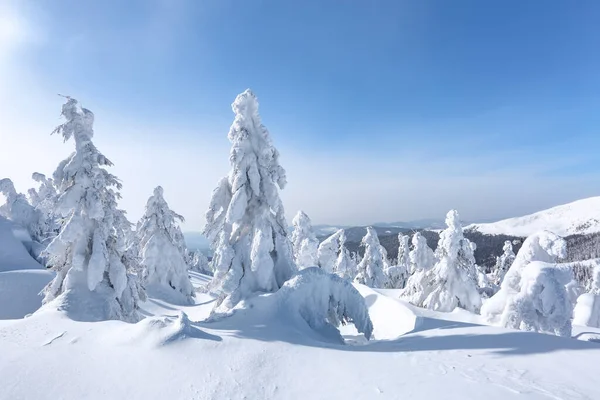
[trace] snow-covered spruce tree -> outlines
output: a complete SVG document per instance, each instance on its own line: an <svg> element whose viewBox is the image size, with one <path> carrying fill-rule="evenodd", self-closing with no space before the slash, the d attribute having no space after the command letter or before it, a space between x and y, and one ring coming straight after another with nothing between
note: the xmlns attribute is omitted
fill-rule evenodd
<svg viewBox="0 0 600 400"><path fill-rule="evenodd" d="M62 108L62 116L67 120L52 132L62 135L65 141L74 138L75 152L60 164L53 177L60 192L55 213L65 218L65 222L56 238L47 246L46 253L49 264L56 273L56 277L44 289L44 304L52 303L76 319L91 320L119 319L131 322L139 321L137 293L131 289L136 287L134 275L129 274L123 262L119 242L121 231L115 227L118 191L121 187L119 180L104 168L113 164L92 144L94 116L92 112L81 107L76 100L68 97Z"/></svg>
<svg viewBox="0 0 600 400"><path fill-rule="evenodd" d="M402 289L406 286L409 272L409 236L401 233L398 236L399 241L398 258L396 265L390 266L384 271L388 279L387 288Z"/></svg>
<svg viewBox="0 0 600 400"><path fill-rule="evenodd" d="M292 222L294 229L292 233L291 240L293 245L295 261L298 269L302 269L314 266L318 266L317 253L319 244L312 227L311 221L307 214L302 211L298 211Z"/></svg>
<svg viewBox="0 0 600 400"><path fill-rule="evenodd" d="M177 234L181 232L177 222L183 221L183 217L170 209L164 198L163 187L159 186L154 189L153 195L148 199L144 214L138 224L137 232L139 243L140 256L144 280L147 290L154 295L173 297L176 302L193 303L194 290L187 272L188 266L185 261Z"/></svg>
<svg viewBox="0 0 600 400"><path fill-rule="evenodd" d="M481 310L481 314L491 323L501 323L500 318L511 298L521 292L521 275L525 267L530 263L534 261L540 261L548 263L555 263L561 258L566 257L566 243L563 238L549 231L540 231L530 236L525 240L514 261L505 275L498 292L485 302Z"/></svg>
<svg viewBox="0 0 600 400"><path fill-rule="evenodd" d="M591 285L590 291L579 296L576 303L573 313L573 324L576 325L591 327L600 328L600 265L597 264L593 270L593 279Z"/></svg>
<svg viewBox="0 0 600 400"><path fill-rule="evenodd" d="M386 250L380 244L376 231L371 227L367 227L367 232L360 244L365 247L365 253L361 261L357 267L358 272L354 282L374 288L384 288L388 286L388 279L384 272L389 266Z"/></svg>
<svg viewBox="0 0 600 400"><path fill-rule="evenodd" d="M503 282L504 277L514 261L516 256L515 255L511 241L505 241L503 248L503 254L496 258L496 263L494 269L494 284L499 285Z"/></svg>
<svg viewBox="0 0 600 400"><path fill-rule="evenodd" d="M345 232L342 229L342 232L338 239L339 241L339 249L338 256L335 262L334 269L335 274L342 278L352 281L355 277L357 273L357 264L354 258L349 251L345 246L346 238Z"/></svg>
<svg viewBox="0 0 600 400"><path fill-rule="evenodd" d="M286 185L285 170L279 165L279 153L273 145L269 133L261 121L258 111L258 100L249 89L236 97L232 105L235 118L228 135L232 145L230 156L231 169L228 177L222 179L214 191L206 216L207 223L204 232L212 242L214 251L213 267L216 272L209 288L221 292L215 307L230 308L254 292L272 292L278 290L296 271L291 243L288 235L283 206L277 191Z"/></svg>
<svg viewBox="0 0 600 400"><path fill-rule="evenodd" d="M426 273L435 265L435 258L433 250L428 246L425 238L420 232L416 232L412 238L412 249L409 253L409 259L411 274L401 295L406 300L414 304L422 304L428 294L426 290L428 287L426 283Z"/></svg>
<svg viewBox="0 0 600 400"><path fill-rule="evenodd" d="M54 237L58 233L59 225L56 217L54 214L55 206L58 196L56 188L52 179L47 177L43 174L36 172L32 174L32 179L40 184L39 185L38 189L32 188L28 190L29 200L31 204L39 213L39 224L42 237L40 239L42 242Z"/></svg>
<svg viewBox="0 0 600 400"><path fill-rule="evenodd" d="M458 307L473 312L478 312L481 306L481 298L477 288L477 277L476 268L474 263L473 250L469 241L464 238L457 210L450 210L446 217L447 228L441 233L436 252L439 260L433 268L426 272L425 283L427 296L421 304L416 305L435 310L449 312Z"/></svg>
<svg viewBox="0 0 600 400"><path fill-rule="evenodd" d="M0 215L4 216L28 231L32 239L39 242L43 236L43 228L41 225L42 218L41 213L30 204L25 195L17 192L12 181L8 178L0 179L0 192L4 195L6 202L0 209Z"/></svg>
<svg viewBox="0 0 600 400"><path fill-rule="evenodd" d="M571 321L573 306L565 286L573 279L571 267L535 261L530 263L522 270L520 290L516 295L510 298L501 318L502 325L509 328L553 334L565 337L571 337Z"/></svg>
<svg viewBox="0 0 600 400"><path fill-rule="evenodd" d="M342 228L331 235L322 242L321 243L318 248L317 253L318 266L325 271L329 273L333 273L336 267L336 263L340 250L340 243L343 236L345 243L345 233Z"/></svg>
<svg viewBox="0 0 600 400"><path fill-rule="evenodd" d="M201 273L207 275L213 275L213 271L210 268L208 259L200 250L196 250L189 253L189 259L188 263L190 270Z"/></svg>

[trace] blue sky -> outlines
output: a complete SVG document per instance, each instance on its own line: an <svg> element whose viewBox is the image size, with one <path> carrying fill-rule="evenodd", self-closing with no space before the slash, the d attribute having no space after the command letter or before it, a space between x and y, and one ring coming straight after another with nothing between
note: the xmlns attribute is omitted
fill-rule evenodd
<svg viewBox="0 0 600 400"><path fill-rule="evenodd" d="M1 140L15 144L1 156L2 175L15 175L18 188L27 189L28 168L44 169L47 174L71 150L47 135L55 124L61 101L50 96L60 92L75 96L96 113L98 146L115 162L115 173L125 181L123 205L137 218L153 186L163 185L174 206L189 219L189 229L199 229L210 193L218 177L227 173L227 131L233 117L229 105L237 93L250 86L260 98L262 117L282 155L282 165L288 169L290 185L282 194L289 216L302 207L316 222L346 224L442 217L448 208L458 208L465 220L490 219L517 215L599 193L600 61L600 4L596 1L502 1L284 1L236 0L178 1L152 0L87 2L59 0L51 2L0 0L1 9L13 28L0 30L0 68L4 81L5 119L11 120L11 132L1 132ZM33 138L44 146L55 146L57 154L14 156L30 153ZM28 82L28 93L17 83Z"/></svg>

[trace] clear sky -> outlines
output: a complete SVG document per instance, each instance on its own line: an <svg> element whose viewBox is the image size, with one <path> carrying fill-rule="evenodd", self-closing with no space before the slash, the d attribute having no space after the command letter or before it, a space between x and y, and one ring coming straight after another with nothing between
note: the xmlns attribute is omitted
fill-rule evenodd
<svg viewBox="0 0 600 400"><path fill-rule="evenodd" d="M288 173L289 186L281 193L289 220L298 209L304 209L316 223L354 224L442 217L449 208L457 208L464 219L474 221L514 216L600 193L600 1L382 0L378 1L206 0L52 1L0 0L0 176L12 178L21 192L34 184L29 177L34 170L50 175L74 147L49 134L59 122L61 100L56 93L71 95L96 114L96 146L115 163L113 171L124 183L122 206L137 220L153 187L161 184L172 207L187 218L186 230L200 230L211 192L219 178L227 173L229 144L226 136L233 117L230 105L236 94L249 87L260 97L262 118L281 154L281 162Z"/></svg>

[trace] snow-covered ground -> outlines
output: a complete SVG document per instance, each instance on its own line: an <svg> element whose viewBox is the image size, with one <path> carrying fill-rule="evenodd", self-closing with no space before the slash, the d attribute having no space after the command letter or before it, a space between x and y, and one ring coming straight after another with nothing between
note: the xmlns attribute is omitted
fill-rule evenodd
<svg viewBox="0 0 600 400"><path fill-rule="evenodd" d="M268 295L249 308L216 322L203 322L211 310L213 298L199 293L193 306L177 306L151 298L141 306L147 318L136 325L115 321L89 323L70 320L58 310L44 309L25 319L0 321L0 399L271 399L503 399L600 399L600 389L595 380L597 366L600 362L600 343L502 329L479 325L479 317L466 312L438 313L415 308L397 299L397 290L374 290L358 285L359 291L366 301L375 328L373 341L367 342L350 326L342 327L347 344L333 343L297 321L268 311ZM198 287L208 278L192 272L193 285ZM7 310L18 304L16 296L12 301L1 301L0 308ZM588 334L578 333L580 337L593 338L600 336L596 331L587 329Z"/></svg>
<svg viewBox="0 0 600 400"><path fill-rule="evenodd" d="M600 196L583 199L534 213L530 215L503 220L493 223L471 224L464 229L473 229L485 234L501 234L525 237L541 230L549 230L561 236L567 236L573 234L586 234L600 232Z"/></svg>

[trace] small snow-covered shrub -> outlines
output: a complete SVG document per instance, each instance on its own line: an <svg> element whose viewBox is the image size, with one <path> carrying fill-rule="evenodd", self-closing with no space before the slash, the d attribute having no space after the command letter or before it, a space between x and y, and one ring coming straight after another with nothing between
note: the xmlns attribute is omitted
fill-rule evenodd
<svg viewBox="0 0 600 400"><path fill-rule="evenodd" d="M547 231L540 231L530 236L525 240L512 265L509 269L501 283L500 290L483 304L481 313L489 322L498 323L501 315L504 311L511 298L521 291L521 276L522 272L527 265L534 261L540 261L548 263L556 263L560 258L564 258L566 254L566 243L564 239L554 233Z"/></svg>
<svg viewBox="0 0 600 400"><path fill-rule="evenodd" d="M565 286L573 279L572 271L569 267L535 261L529 264L522 270L521 279L521 288L519 293L510 299L502 315L501 324L509 328L553 334L565 337L571 337L571 321L573 306Z"/></svg>
<svg viewBox="0 0 600 400"><path fill-rule="evenodd" d="M577 300L573 315L573 324L583 326L600 328L600 266L596 265L593 271L593 278L590 292L580 295Z"/></svg>
<svg viewBox="0 0 600 400"><path fill-rule="evenodd" d="M194 296L194 289L187 274L188 266L184 257L185 244L182 245L178 234L181 230L177 224L178 220L183 222L183 217L171 210L164 198L163 187L159 186L154 189L153 195L148 199L144 214L138 224L137 232L139 243L139 256L143 270L143 277L149 288L156 289L162 293L174 292L175 296L186 302L191 303Z"/></svg>
<svg viewBox="0 0 600 400"><path fill-rule="evenodd" d="M336 275L327 273L317 267L312 267L300 271L281 288L275 295L288 312L299 314L312 329L322 332L331 327L337 328L340 324L353 323L358 331L368 339L372 336L373 327L364 298L359 293L350 282L341 278Z"/></svg>

